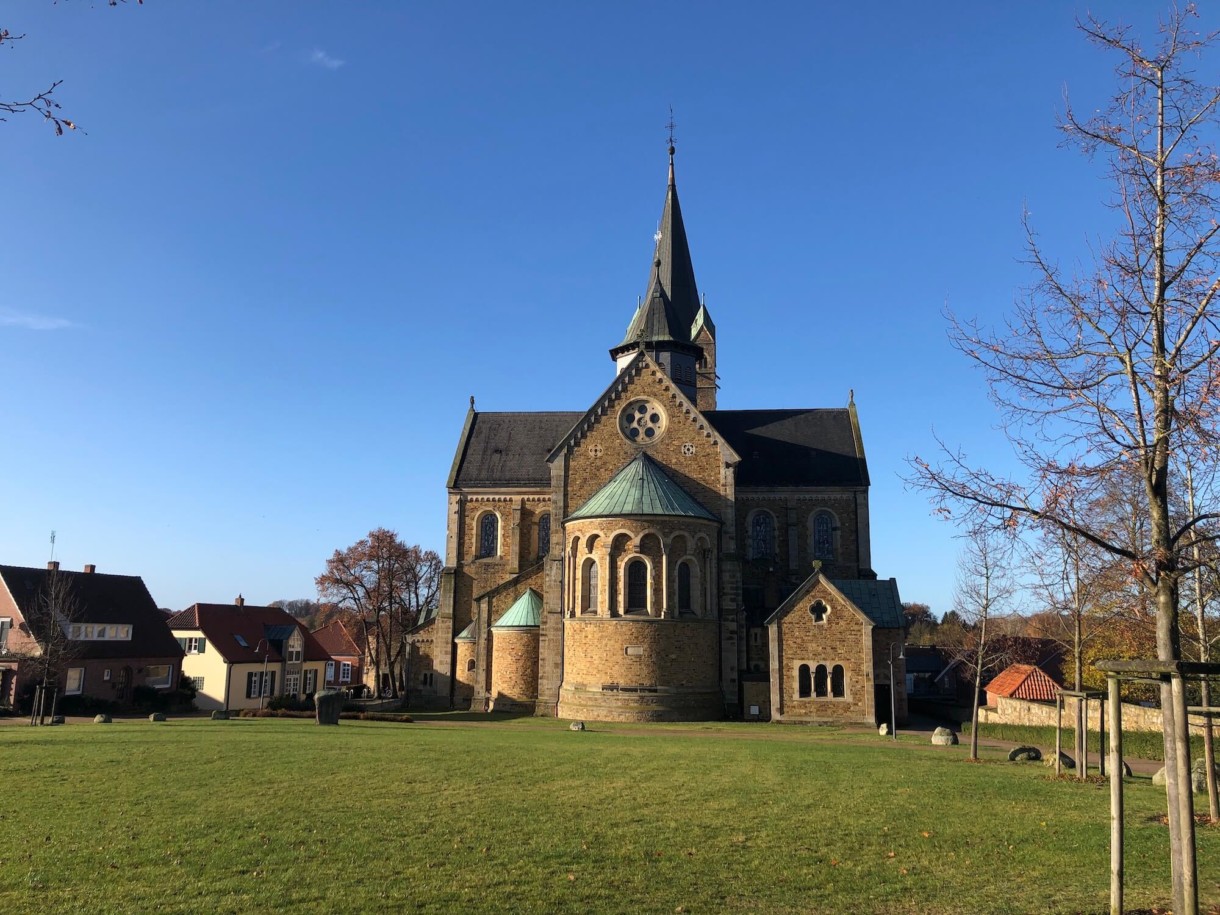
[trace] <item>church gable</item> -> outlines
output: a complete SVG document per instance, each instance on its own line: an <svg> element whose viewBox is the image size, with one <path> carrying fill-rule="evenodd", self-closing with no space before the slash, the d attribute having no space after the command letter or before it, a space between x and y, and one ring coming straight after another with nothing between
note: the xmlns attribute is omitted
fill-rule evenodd
<svg viewBox="0 0 1220 915"><path fill-rule="evenodd" d="M873 723L875 703L873 669L872 620L841 593L830 581L815 571L767 620L771 657L771 695L772 717L777 720Z"/></svg>
<svg viewBox="0 0 1220 915"><path fill-rule="evenodd" d="M567 504L561 509L568 515L583 505L642 451L664 469L665 474L700 504L719 518L729 517L729 484L726 469L739 461L735 453L659 365L646 353L640 352L551 454L551 462L565 454L568 460Z"/></svg>

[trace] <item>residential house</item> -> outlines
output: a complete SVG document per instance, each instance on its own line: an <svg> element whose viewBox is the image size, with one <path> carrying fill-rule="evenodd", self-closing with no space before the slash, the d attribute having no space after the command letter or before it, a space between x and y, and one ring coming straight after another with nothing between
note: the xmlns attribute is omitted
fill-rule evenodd
<svg viewBox="0 0 1220 915"><path fill-rule="evenodd" d="M42 660L51 661L63 697L82 697L125 705L131 704L139 687L165 691L177 687L183 654L140 576L97 573L95 564L86 565L81 573L62 569L54 560L44 569L0 565L0 705L24 705L42 674ZM47 610L54 603L55 628L47 628L50 620Z"/></svg>
<svg viewBox="0 0 1220 915"><path fill-rule="evenodd" d="M312 635L329 657L325 664L323 683L327 689L350 689L362 685L364 678L363 650L352 629L342 619L333 621L313 631ZM362 632L363 626L356 620L355 632Z"/></svg>
<svg viewBox="0 0 1220 915"><path fill-rule="evenodd" d="M198 603L170 617L169 626L184 650L183 670L197 689L196 704L201 710L236 710L260 707L272 697L287 696L302 699L321 688L330 656L302 623L281 608L247 605L240 595L232 605Z"/></svg>

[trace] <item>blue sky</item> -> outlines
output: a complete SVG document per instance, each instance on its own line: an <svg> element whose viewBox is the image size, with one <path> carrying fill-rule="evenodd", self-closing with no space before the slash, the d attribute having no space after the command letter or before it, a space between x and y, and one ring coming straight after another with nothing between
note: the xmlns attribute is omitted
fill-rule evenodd
<svg viewBox="0 0 1220 915"><path fill-rule="evenodd" d="M308 597L328 555L380 525L442 551L446 478L470 394L484 410L583 410L614 375L607 349L619 341L644 286L665 183L668 106L677 119L678 185L699 284L717 325L722 408L842 406L854 388L870 462L874 567L909 599L950 608L956 544L923 495L905 490L906 458L935 452L933 433L996 465L1008 458L980 377L947 344L943 309L997 323L1031 277L1022 260L1021 210L1028 208L1048 250L1070 265L1110 223L1102 165L1060 148L1055 125L1066 87L1081 110L1105 104L1113 63L1072 29L1082 4L574 3L225 2L124 4L29 1L4 7L0 25L28 37L0 54L0 98L24 97L62 78L56 97L87 133L59 137L29 114L0 124L0 413L7 431L0 455L0 561L43 565L53 529L64 566L142 575L159 604ZM1155 4L1103 3L1092 9L1150 32Z"/></svg>

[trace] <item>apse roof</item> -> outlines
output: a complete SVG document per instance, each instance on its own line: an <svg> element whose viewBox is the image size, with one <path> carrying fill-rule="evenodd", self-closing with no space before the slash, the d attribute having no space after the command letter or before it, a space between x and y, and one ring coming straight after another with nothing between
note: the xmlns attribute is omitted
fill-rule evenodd
<svg viewBox="0 0 1220 915"><path fill-rule="evenodd" d="M719 520L678 484L668 477L658 463L643 452L639 452L583 505L569 516L568 521L589 518L652 515L701 518L714 521Z"/></svg>
<svg viewBox="0 0 1220 915"><path fill-rule="evenodd" d="M490 628L497 630L539 627L543 602L541 595L535 590L530 588L518 598L498 621Z"/></svg>

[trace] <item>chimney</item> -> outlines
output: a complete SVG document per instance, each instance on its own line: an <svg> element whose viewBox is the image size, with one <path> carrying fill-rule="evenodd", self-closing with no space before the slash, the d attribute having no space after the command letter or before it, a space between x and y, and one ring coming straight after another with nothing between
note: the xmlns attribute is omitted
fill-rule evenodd
<svg viewBox="0 0 1220 915"><path fill-rule="evenodd" d="M94 574L96 571L96 564L86 564L84 567L84 574Z"/></svg>
<svg viewBox="0 0 1220 915"><path fill-rule="evenodd" d="M47 562L47 571L58 571L60 566L59 561L52 560Z"/></svg>
<svg viewBox="0 0 1220 915"><path fill-rule="evenodd" d="M245 604L245 600L243 596L239 594L235 601L235 605L242 608Z"/></svg>

